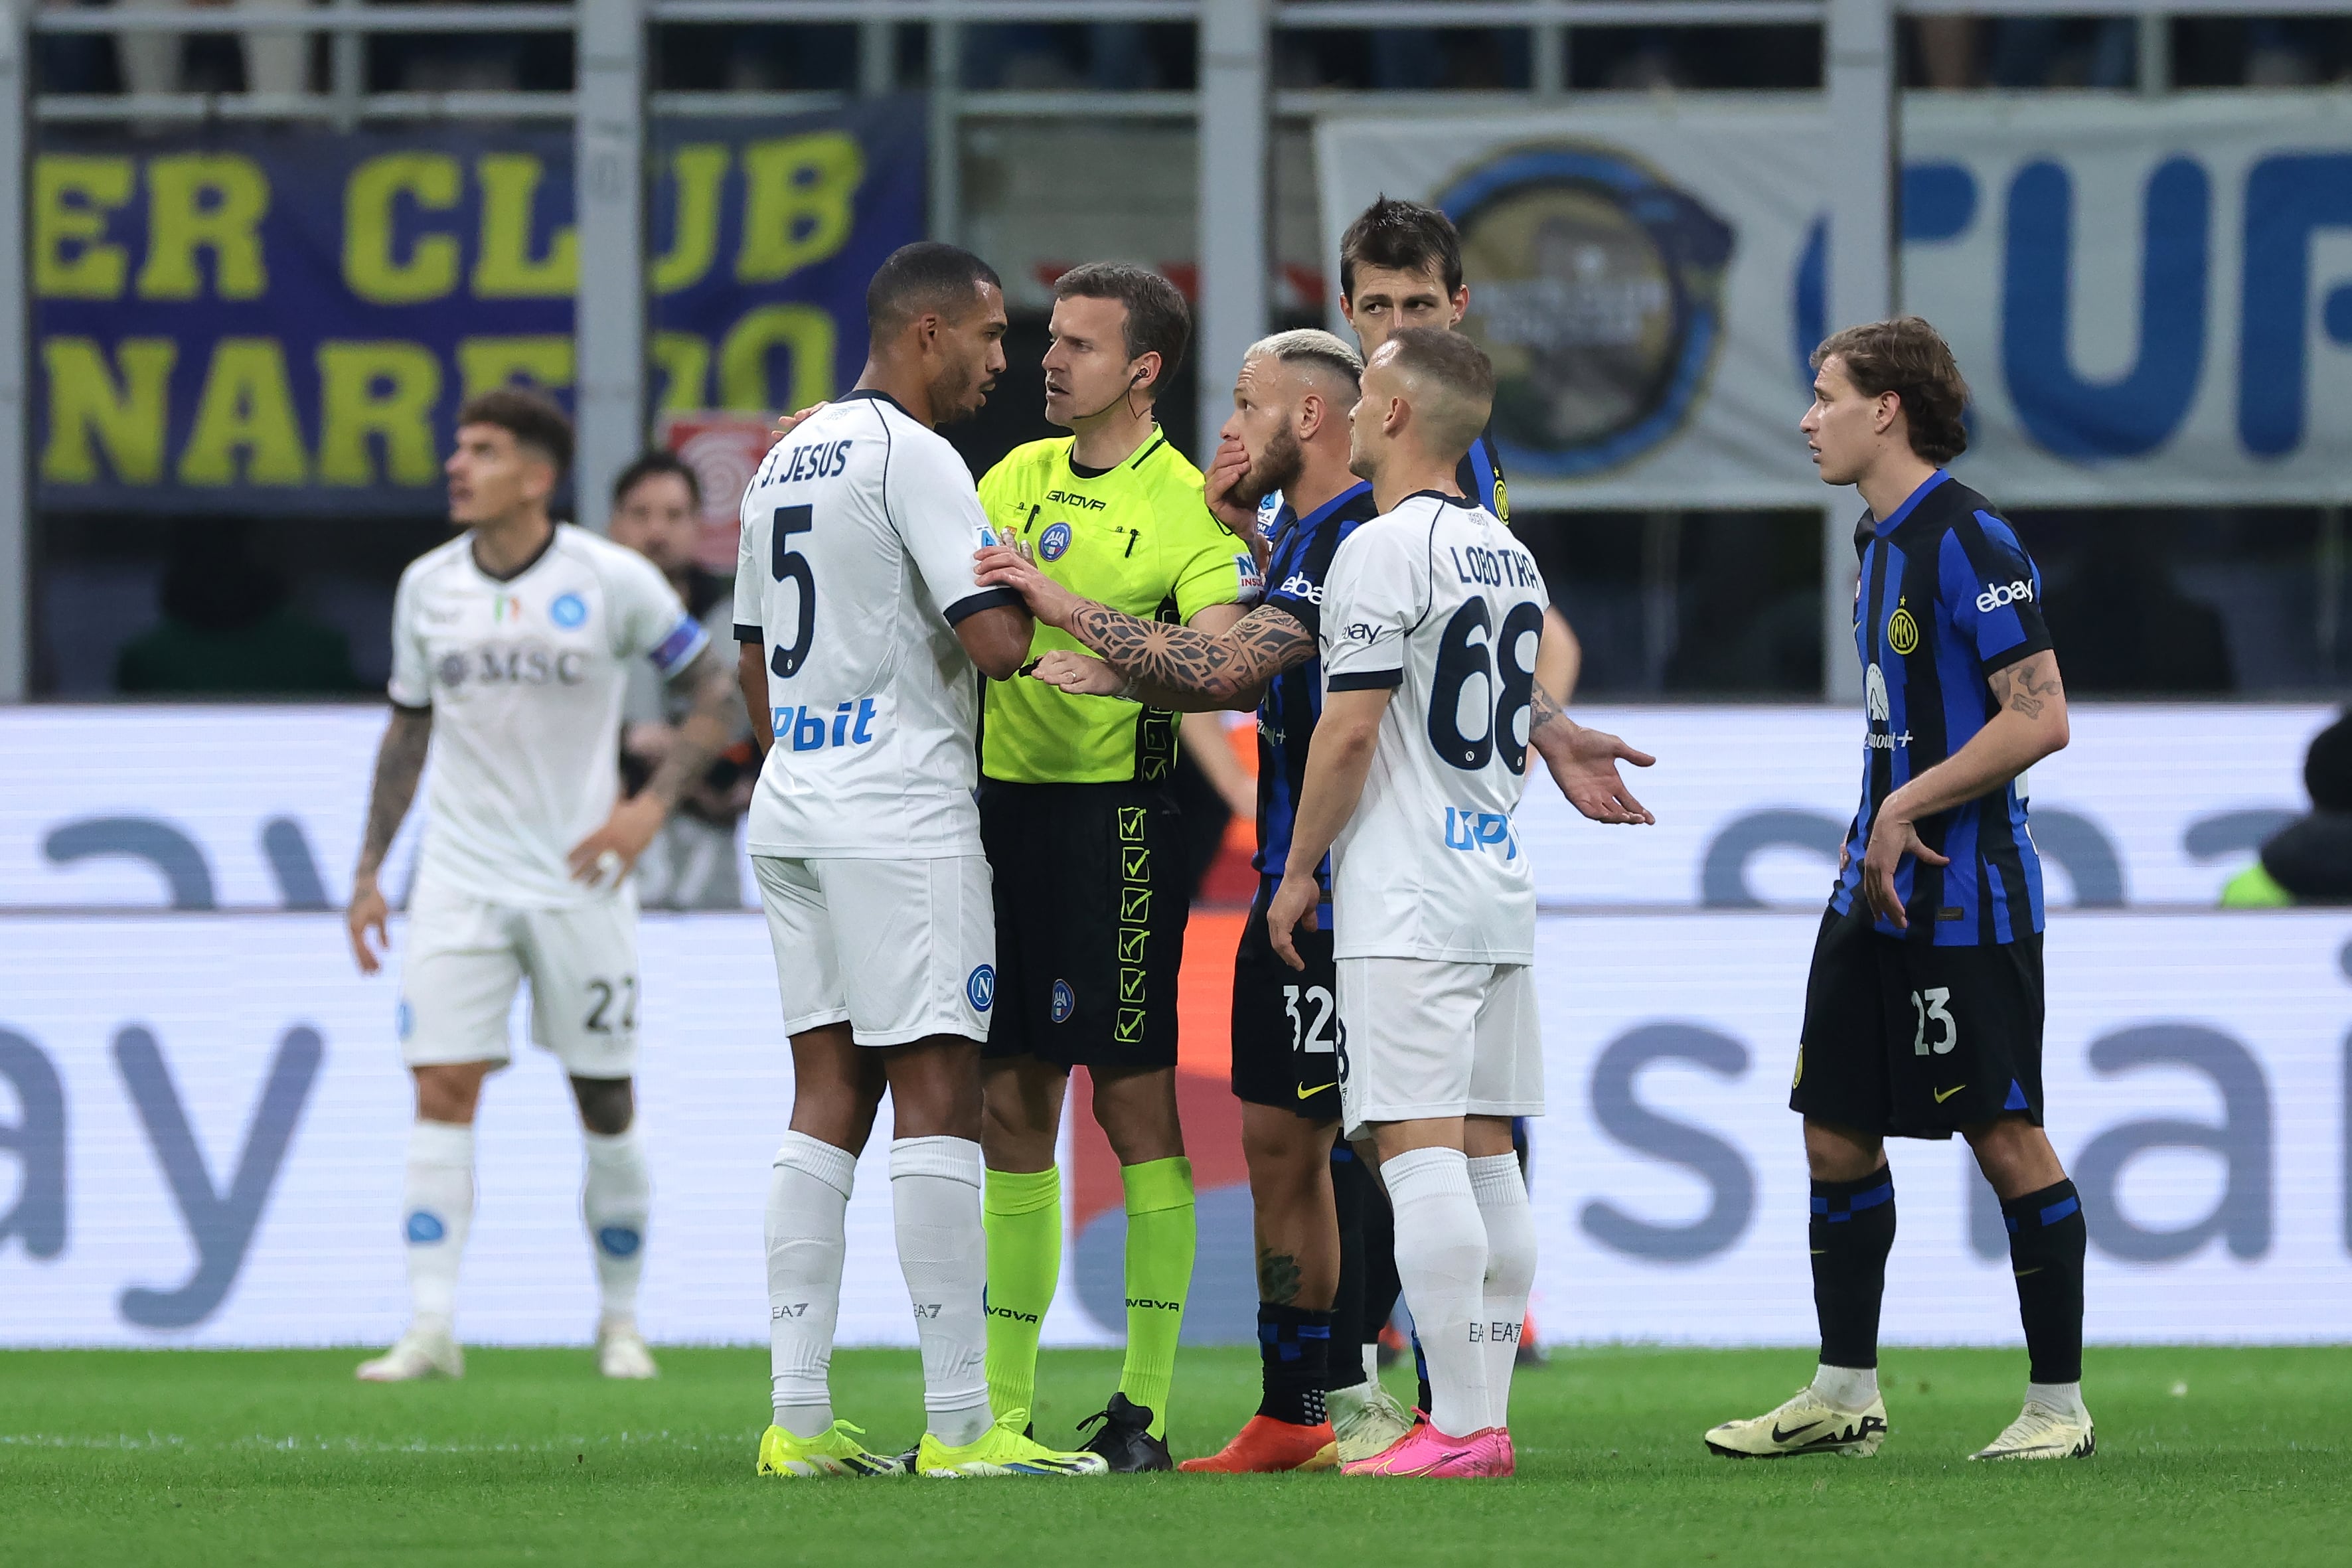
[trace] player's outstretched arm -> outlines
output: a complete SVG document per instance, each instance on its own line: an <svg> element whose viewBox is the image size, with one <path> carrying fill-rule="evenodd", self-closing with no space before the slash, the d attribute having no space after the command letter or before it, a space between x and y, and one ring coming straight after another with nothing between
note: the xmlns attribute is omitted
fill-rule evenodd
<svg viewBox="0 0 2352 1568"><path fill-rule="evenodd" d="M1554 702L1539 679L1530 692L1529 742L1544 760L1557 785L1580 814L1592 821L1618 825L1654 825L1654 816L1632 795L1618 772L1620 761L1642 767L1654 765L1655 757L1633 749L1614 735L1574 723Z"/></svg>
<svg viewBox="0 0 2352 1568"><path fill-rule="evenodd" d="M671 679L671 685L692 692L693 707L678 726L676 740L651 779L637 794L617 803L605 822L572 848L566 858L574 879L585 882L618 881L647 847L687 787L708 773L712 762L730 742L734 689L721 655L708 644Z"/></svg>
<svg viewBox="0 0 2352 1568"><path fill-rule="evenodd" d="M1317 640L1295 617L1276 606L1258 605L1220 631L1141 619L1080 597L1040 572L1021 552L1005 545L980 551L978 578L982 584L1009 586L1021 593L1039 622L1065 631L1096 653L1127 684L1101 693L1081 669L1064 660L1047 679L1069 690L1126 696L1153 707L1186 711L1254 708L1271 678L1314 657Z"/></svg>
<svg viewBox="0 0 2352 1568"><path fill-rule="evenodd" d="M1373 760L1381 720L1395 692L1391 686L1329 691L1312 737L1286 868L1267 914L1271 946L1289 967L1304 970L1292 936L1297 929L1313 929L1321 893L1316 874L1338 836L1357 809Z"/></svg>
<svg viewBox="0 0 2352 1568"><path fill-rule="evenodd" d="M371 790L368 816L347 914L350 940L361 973L372 975L381 968L381 953L388 947L387 906L377 882L382 863L414 798L428 750L433 717L431 708L409 708L395 704L380 747ZM373 948L365 937L372 929L376 938Z"/></svg>
<svg viewBox="0 0 2352 1568"><path fill-rule="evenodd" d="M1895 889L1895 874L1906 855L1939 867L1948 858L1926 846L1916 823L2003 787L2036 763L2063 748L2071 739L2066 702L2055 654L2044 648L1991 672L1986 679L1998 710L1959 751L1889 794L1877 809L1864 858L1863 888L1873 912L1906 930L1908 918Z"/></svg>

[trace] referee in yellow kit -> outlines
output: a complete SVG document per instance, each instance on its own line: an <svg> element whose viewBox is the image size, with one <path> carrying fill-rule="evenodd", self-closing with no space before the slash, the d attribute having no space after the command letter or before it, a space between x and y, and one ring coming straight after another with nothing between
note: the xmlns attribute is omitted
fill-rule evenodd
<svg viewBox="0 0 2352 1568"><path fill-rule="evenodd" d="M1058 1280L1063 1222L1055 1146L1070 1068L1088 1068L1095 1113L1121 1164L1127 1215L1125 1275L1128 1339L1123 1373L1087 1445L1116 1471L1167 1470L1166 1404L1195 1246L1192 1180L1176 1111L1177 989L1189 891L1186 847L1169 787L1178 745L1177 716L1123 698L1076 695L1028 678L986 684L981 745L982 835L994 878L998 969L990 1037L983 1053L988 1378L996 1411L1033 1408L1038 1331ZM1183 358L1191 324L1181 294L1160 274L1128 264L1082 265L1057 280L1045 370L1047 420L1072 434L1016 447L981 480L980 494L996 533L1024 545L1044 573L1077 594L1128 614L1223 632L1256 599L1262 584L1249 548L1205 509L1202 476L1158 427L1153 405ZM1082 646L1064 632L1039 626L1031 656Z"/></svg>

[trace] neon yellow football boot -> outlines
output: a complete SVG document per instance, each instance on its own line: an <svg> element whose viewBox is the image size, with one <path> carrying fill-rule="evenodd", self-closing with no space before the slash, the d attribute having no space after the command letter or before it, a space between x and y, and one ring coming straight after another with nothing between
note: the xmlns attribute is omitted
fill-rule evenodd
<svg viewBox="0 0 2352 1568"><path fill-rule="evenodd" d="M755 1473L788 1478L871 1477L904 1474L904 1468L896 1458L872 1453L857 1441L864 1430L838 1418L826 1431L812 1438L800 1438L780 1426L771 1425L761 1436Z"/></svg>
<svg viewBox="0 0 2352 1568"><path fill-rule="evenodd" d="M1082 1476L1105 1474L1108 1462L1097 1453L1052 1451L1022 1434L1028 1420L1027 1411L1016 1409L999 1416L987 1431L971 1443L950 1448L927 1431L918 1446L914 1468L917 1476L938 1479L999 1476Z"/></svg>

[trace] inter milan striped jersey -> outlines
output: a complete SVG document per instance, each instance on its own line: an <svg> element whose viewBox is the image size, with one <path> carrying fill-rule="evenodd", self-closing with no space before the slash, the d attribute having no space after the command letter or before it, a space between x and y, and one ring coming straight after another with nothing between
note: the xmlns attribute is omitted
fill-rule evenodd
<svg viewBox="0 0 2352 1568"><path fill-rule="evenodd" d="M1478 502L1495 518L1507 525L1510 521L1507 488L1490 427L1480 435L1457 466L1456 482L1463 494Z"/></svg>
<svg viewBox="0 0 2352 1568"><path fill-rule="evenodd" d="M1262 878L1278 880L1285 868L1313 731L1322 709L1323 679L1319 658L1277 673L1268 684L1258 711L1258 850L1253 863ZM1378 514L1370 485L1360 482L1301 518L1278 494L1268 498L1274 510L1260 522L1270 542L1265 604L1294 617L1311 637L1319 637L1326 579L1337 548L1359 525ZM1330 887L1328 857L1317 871L1326 900Z"/></svg>
<svg viewBox="0 0 2352 1568"><path fill-rule="evenodd" d="M1855 635L1864 672L1865 736L1862 800L1846 841L1848 863L1831 899L1832 909L1845 914L1861 898L1862 864L1877 808L1889 793L1959 751L1999 710L1988 682L1994 673L2053 646L2039 608L2042 579L2015 532L1984 497L1938 469L1885 521L1864 520ZM2009 942L2044 927L2043 881L2039 856L2029 830L2023 776L1999 790L1916 824L1922 841L1951 861L1940 868L1906 858L1895 876L1914 941L1957 946ZM1883 918L1874 928L1885 935L1906 935Z"/></svg>

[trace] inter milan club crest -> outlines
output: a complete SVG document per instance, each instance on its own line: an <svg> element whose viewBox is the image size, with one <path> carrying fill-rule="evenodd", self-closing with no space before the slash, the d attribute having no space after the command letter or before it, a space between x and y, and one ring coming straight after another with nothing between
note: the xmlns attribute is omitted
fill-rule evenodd
<svg viewBox="0 0 2352 1568"><path fill-rule="evenodd" d="M1897 656L1908 656L1917 648L1919 637L1917 626L1907 608L1898 606L1890 619L1886 633L1886 646Z"/></svg>
<svg viewBox="0 0 2352 1568"><path fill-rule="evenodd" d="M1490 354L1498 378L1492 428L1504 467L1512 473L1567 479L1601 474L1635 460L1675 433L1705 391L1723 337L1721 295L1736 235L1728 224L1642 163L1613 148L1581 142L1553 142L1503 151L1455 180L1436 200L1459 228L1466 269L1477 281L1461 328Z"/></svg>

